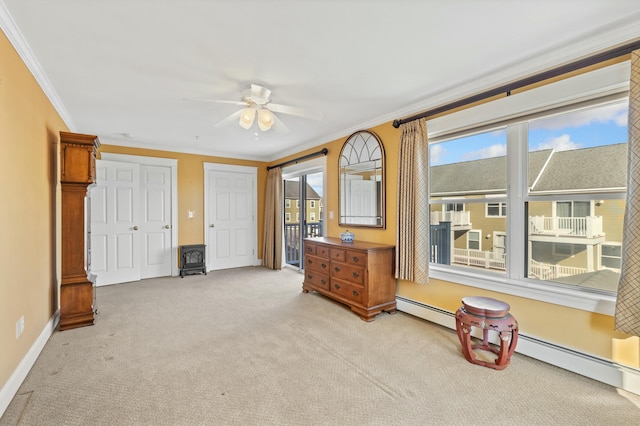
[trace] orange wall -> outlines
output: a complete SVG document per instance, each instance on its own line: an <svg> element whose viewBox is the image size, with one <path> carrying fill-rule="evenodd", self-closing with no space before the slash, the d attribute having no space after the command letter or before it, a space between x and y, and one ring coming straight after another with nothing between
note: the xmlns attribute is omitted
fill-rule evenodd
<svg viewBox="0 0 640 426"><path fill-rule="evenodd" d="M4 385L52 317L58 306L59 259L60 211L60 187L58 183L58 169L59 131L69 131L49 101L4 34L0 31L0 174L2 183L0 197L2 204L0 212L0 388ZM18 340L15 336L15 324L24 315L25 328L24 333Z"/></svg>

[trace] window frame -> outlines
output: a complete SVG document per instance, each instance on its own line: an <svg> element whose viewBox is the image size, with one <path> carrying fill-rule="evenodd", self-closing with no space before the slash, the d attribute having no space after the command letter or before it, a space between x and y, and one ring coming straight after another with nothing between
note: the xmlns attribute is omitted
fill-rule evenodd
<svg viewBox="0 0 640 426"><path fill-rule="evenodd" d="M527 278L524 261L527 247L526 222L526 204L531 201L583 200L578 196L529 194L527 185L528 151L528 121L543 116L577 109L583 107L617 101L628 98L630 65L628 61L622 62L552 83L501 99L429 120L427 124L429 143L438 143L506 126L507 136L507 181L509 185L507 204L507 260L507 275L488 271L479 271L452 265L430 264L430 277L436 279L527 298L588 311L610 315L614 315L616 296L573 286L566 286ZM626 192L603 192L601 198L626 199ZM524 218L519 221L513 218Z"/></svg>

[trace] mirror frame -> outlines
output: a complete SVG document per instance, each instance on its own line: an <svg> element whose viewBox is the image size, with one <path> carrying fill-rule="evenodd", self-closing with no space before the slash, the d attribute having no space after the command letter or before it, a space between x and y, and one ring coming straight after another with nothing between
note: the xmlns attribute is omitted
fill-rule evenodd
<svg viewBox="0 0 640 426"><path fill-rule="evenodd" d="M355 132L346 139L341 149L338 161L339 205L339 226L350 227L386 228L386 190L385 167L385 153L383 144L378 135L371 131L367 130L361 130ZM353 163L349 161L350 156L344 154L349 150L348 155L354 148L354 142L358 139L364 139L365 147L371 147L374 149L368 149L369 153L374 152L378 149L381 157L374 156L373 158L369 155L366 161L381 160L380 170L381 179L379 196L380 212L380 224L362 224L350 223L343 221L344 214L343 213L343 196L344 188L343 186L345 181L343 167L360 163ZM357 157L360 158L362 153L358 153ZM377 147L373 146L372 143L376 143Z"/></svg>

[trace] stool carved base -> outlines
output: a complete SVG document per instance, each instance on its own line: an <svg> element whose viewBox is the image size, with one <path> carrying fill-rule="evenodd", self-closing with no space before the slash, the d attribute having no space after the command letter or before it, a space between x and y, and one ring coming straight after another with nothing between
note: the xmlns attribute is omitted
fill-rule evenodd
<svg viewBox="0 0 640 426"><path fill-rule="evenodd" d="M456 331L462 347L462 352L466 360L472 363L499 370L507 367L515 350L518 338L518 324L516 320L509 312L509 305L492 299L480 297L464 297L462 306L456 312ZM494 362L488 362L477 359L473 349L483 350L498 355ZM471 337L472 326L483 330L482 344L471 344ZM499 350L489 344L489 331L497 331L499 338Z"/></svg>

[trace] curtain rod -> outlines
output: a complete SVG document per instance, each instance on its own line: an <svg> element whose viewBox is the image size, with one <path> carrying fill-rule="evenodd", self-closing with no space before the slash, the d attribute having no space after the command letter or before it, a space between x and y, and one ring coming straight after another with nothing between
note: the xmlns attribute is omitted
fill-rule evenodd
<svg viewBox="0 0 640 426"><path fill-rule="evenodd" d="M268 166L266 170L270 170L274 168L283 167L287 165L298 163L298 162L306 160L317 157L323 155L327 156L328 151L327 147L322 149L322 150L302 156L282 163L272 166Z"/></svg>
<svg viewBox="0 0 640 426"><path fill-rule="evenodd" d="M640 49L640 40L635 41L564 65L563 65L489 90L455 101L403 119L397 119L393 121L393 127L397 128L402 124L428 117L460 107L504 93L509 96L511 91L532 84L555 77L612 59L628 54L637 49Z"/></svg>

